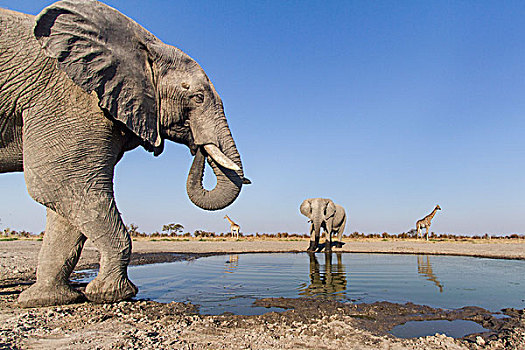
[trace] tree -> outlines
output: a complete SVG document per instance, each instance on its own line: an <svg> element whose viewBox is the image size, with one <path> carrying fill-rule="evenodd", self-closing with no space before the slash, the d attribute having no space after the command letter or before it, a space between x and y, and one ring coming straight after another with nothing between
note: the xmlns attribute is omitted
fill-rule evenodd
<svg viewBox="0 0 525 350"><path fill-rule="evenodd" d="M183 231L184 227L184 226L180 224L170 223L171 224L164 225L163 224L162 231L166 232L167 235L172 236L177 234L178 233Z"/></svg>
<svg viewBox="0 0 525 350"><path fill-rule="evenodd" d="M126 227L129 233L132 237L135 237L139 235L138 228L139 227L135 224L131 223L128 227L127 225Z"/></svg>

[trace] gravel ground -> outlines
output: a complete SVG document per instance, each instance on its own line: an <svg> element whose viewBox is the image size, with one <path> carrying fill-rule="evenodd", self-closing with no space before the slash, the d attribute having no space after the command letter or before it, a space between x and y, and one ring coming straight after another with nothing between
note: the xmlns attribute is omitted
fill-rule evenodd
<svg viewBox="0 0 525 350"><path fill-rule="evenodd" d="M484 309L468 308L450 311L411 304L402 305L389 303L361 304L356 305L306 299L266 299L256 301L261 306L286 308L284 312L271 312L257 316L220 315L216 316L200 315L194 305L174 302L166 304L143 300L135 300L112 304L83 303L57 307L22 309L16 305L16 297L35 279L35 268L41 241L0 241L0 349L525 349L525 310L505 309L506 318L496 318ZM133 242L132 264L140 264L198 258L205 255L230 253L304 251L307 246L307 241L139 241ZM370 241L348 241L343 251L358 252L447 254L525 259L525 242L433 242L368 240ZM423 319L469 319L493 331L457 340L441 335L410 339L398 339L386 333L396 324ZM97 267L98 252L88 243L83 252L78 269Z"/></svg>

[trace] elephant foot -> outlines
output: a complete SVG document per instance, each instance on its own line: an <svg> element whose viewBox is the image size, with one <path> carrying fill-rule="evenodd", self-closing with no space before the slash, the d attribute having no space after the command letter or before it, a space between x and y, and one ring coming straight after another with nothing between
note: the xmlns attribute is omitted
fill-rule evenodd
<svg viewBox="0 0 525 350"><path fill-rule="evenodd" d="M310 244L307 250L307 252L315 252L317 249L317 245L314 241L310 241Z"/></svg>
<svg viewBox="0 0 525 350"><path fill-rule="evenodd" d="M86 300L85 296L81 293L75 290L66 284L48 285L49 284L44 285L37 282L19 295L18 301L18 305L25 308L28 307L38 307L76 303L82 302Z"/></svg>
<svg viewBox="0 0 525 350"><path fill-rule="evenodd" d="M86 299L96 303L110 303L117 302L129 299L135 296L139 289L126 277L116 279L102 278L97 277L87 285L85 292Z"/></svg>

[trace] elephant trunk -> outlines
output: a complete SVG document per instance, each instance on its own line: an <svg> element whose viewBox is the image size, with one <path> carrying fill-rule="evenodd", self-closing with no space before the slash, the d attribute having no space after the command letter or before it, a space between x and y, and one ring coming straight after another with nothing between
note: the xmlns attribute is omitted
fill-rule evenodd
<svg viewBox="0 0 525 350"><path fill-rule="evenodd" d="M320 238L320 233L321 229L322 219L317 217L318 218L313 218L312 223L313 228L312 232L312 236L310 238L310 245L308 249L308 251L315 251L318 247L319 242Z"/></svg>
<svg viewBox="0 0 525 350"><path fill-rule="evenodd" d="M238 196L243 185L244 177L240 156L227 124L226 119L222 112L215 127L219 145L219 150L215 147L206 147L209 145L200 145L197 151L188 175L187 184L187 192L190 199L194 204L203 209L208 210L219 210L224 208L231 204ZM204 174L205 163L204 162L207 155L208 161L216 177L217 185L211 190L205 189L202 182ZM224 156L237 166L226 168L224 160L218 159L216 154L212 154L212 149L220 151Z"/></svg>
<svg viewBox="0 0 525 350"><path fill-rule="evenodd" d="M313 223L312 223L314 226L314 233L316 241L319 241L320 235L321 227L323 220L320 218L314 218Z"/></svg>

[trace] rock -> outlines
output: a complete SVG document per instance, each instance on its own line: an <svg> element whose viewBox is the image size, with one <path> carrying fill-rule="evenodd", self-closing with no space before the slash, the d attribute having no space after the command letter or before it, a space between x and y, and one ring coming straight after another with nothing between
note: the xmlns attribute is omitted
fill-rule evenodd
<svg viewBox="0 0 525 350"><path fill-rule="evenodd" d="M477 336L476 339L476 344L480 345L481 346L485 345L486 342L485 341L481 336Z"/></svg>

